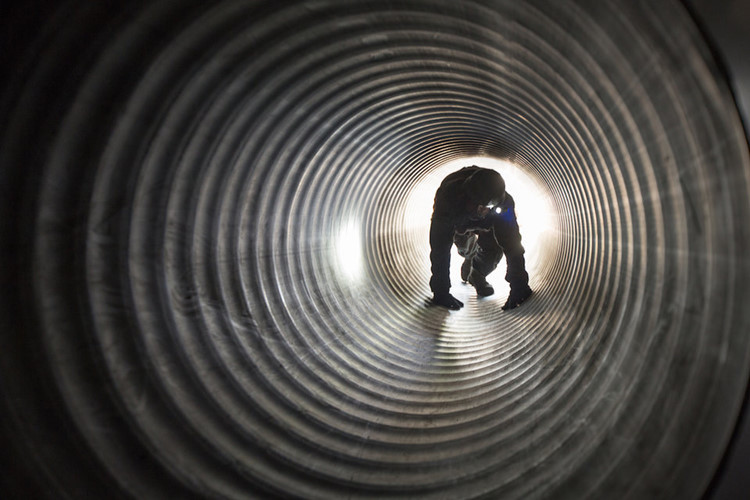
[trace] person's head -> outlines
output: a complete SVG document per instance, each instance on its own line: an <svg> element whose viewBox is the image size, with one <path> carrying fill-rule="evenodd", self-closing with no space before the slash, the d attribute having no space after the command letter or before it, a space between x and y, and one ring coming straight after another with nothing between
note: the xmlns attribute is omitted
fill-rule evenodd
<svg viewBox="0 0 750 500"><path fill-rule="evenodd" d="M472 206L477 206L480 212L483 212L482 207L486 208L499 205L505 200L505 183L501 175L495 171L490 169L480 168L464 181L464 190L469 198Z"/></svg>

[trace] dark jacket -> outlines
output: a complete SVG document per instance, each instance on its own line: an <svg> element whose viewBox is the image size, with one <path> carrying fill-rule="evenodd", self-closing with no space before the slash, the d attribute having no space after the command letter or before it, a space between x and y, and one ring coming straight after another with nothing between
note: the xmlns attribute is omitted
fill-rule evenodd
<svg viewBox="0 0 750 500"><path fill-rule="evenodd" d="M447 176L443 181L436 193L430 231L430 242L431 250L430 255L432 275L430 282L430 287L435 295L448 294L451 286L450 279L450 269L451 249L455 233L464 233L468 231L488 231L493 230L493 217L478 218L476 214L477 205L482 203L472 199L465 189L464 181L481 167L472 166L464 168ZM500 205L505 213L513 213L507 209L514 208L513 198L505 192L505 201Z"/></svg>

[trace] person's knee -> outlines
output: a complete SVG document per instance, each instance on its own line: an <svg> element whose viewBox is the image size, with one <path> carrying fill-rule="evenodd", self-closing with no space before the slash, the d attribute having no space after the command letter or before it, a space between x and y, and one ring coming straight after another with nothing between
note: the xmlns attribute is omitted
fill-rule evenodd
<svg viewBox="0 0 750 500"><path fill-rule="evenodd" d="M503 253L503 249L495 244L490 246L480 246L479 248L478 255L480 255L482 259L488 262L492 262L496 264L502 259Z"/></svg>
<svg viewBox="0 0 750 500"><path fill-rule="evenodd" d="M456 234L454 237L454 243L460 256L467 258L472 257L476 254L478 249L477 240L477 236L474 234L470 234L466 235L462 234Z"/></svg>
<svg viewBox="0 0 750 500"><path fill-rule="evenodd" d="M503 255L502 249L496 248L489 248L489 249L480 247L475 258L474 257L473 266L484 276L490 274L498 265Z"/></svg>

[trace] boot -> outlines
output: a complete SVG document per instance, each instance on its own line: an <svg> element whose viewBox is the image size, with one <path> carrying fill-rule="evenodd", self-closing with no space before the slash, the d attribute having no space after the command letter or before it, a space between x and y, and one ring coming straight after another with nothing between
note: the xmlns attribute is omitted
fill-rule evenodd
<svg viewBox="0 0 750 500"><path fill-rule="evenodd" d="M468 281L476 290L478 296L483 297L489 296L494 294L494 288L487 282L485 277L479 274L476 270L472 270L468 277Z"/></svg>

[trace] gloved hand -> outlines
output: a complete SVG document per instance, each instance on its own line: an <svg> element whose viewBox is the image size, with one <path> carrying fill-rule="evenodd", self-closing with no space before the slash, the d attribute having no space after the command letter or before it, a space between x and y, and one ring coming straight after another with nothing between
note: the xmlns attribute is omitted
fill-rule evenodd
<svg viewBox="0 0 750 500"><path fill-rule="evenodd" d="M504 310L508 310L513 309L517 307L527 299L532 293L531 288L527 285L520 286L515 287L511 286L511 290L508 298L505 304L502 308Z"/></svg>
<svg viewBox="0 0 750 500"><path fill-rule="evenodd" d="M433 298L433 303L437 305L445 307L452 310L457 310L464 306L464 304L449 293L443 294L436 294Z"/></svg>

